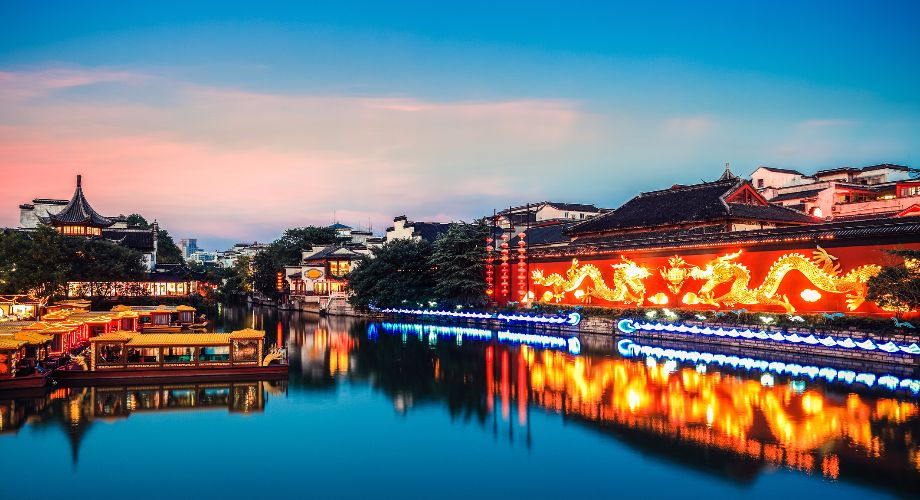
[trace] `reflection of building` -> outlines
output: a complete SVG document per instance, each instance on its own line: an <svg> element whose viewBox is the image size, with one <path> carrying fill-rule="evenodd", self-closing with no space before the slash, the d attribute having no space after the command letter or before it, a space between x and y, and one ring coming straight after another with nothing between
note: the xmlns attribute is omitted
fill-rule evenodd
<svg viewBox="0 0 920 500"><path fill-rule="evenodd" d="M631 360L582 357L576 358L555 352L523 350L529 376L530 397L537 405L571 416L576 416L593 425L637 430L698 447L719 449L746 458L837 478L844 460L859 461L851 470L867 466L866 453L875 455L879 470L886 469L889 476L918 473L910 464L912 457L917 457L920 447L909 431L910 425L920 414L916 403L891 399L868 399L851 392L846 398L829 397L816 387L805 389L792 382L771 385L718 372L703 372L666 362L658 364ZM504 390L500 386L492 390L499 395ZM851 452L851 448L864 451L860 454Z"/></svg>
<svg viewBox="0 0 920 500"><path fill-rule="evenodd" d="M82 177L78 174L76 188L70 201L47 199L35 199L32 204L20 204L20 226L24 229L35 229L42 223L52 226L63 234L93 237L102 237L137 251L143 255L144 263L148 270L153 270L156 266L158 224L154 222L150 229L129 228L125 216L105 217L96 212L90 205L82 191Z"/></svg>
<svg viewBox="0 0 920 500"><path fill-rule="evenodd" d="M619 307L633 305L679 307L702 309L743 308L756 311L785 312L849 311L872 314L887 313L866 300L866 282L879 271L881 265L901 263L884 250L920 247L920 227L915 216L827 223L799 211L767 202L749 181L737 178L727 169L719 180L640 194L613 211L566 229L570 242L528 247L530 288L534 301Z"/></svg>

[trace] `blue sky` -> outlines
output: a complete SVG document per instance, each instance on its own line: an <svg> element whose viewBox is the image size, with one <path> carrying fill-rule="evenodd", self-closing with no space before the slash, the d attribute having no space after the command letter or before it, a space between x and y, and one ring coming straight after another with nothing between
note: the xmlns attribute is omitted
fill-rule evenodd
<svg viewBox="0 0 920 500"><path fill-rule="evenodd" d="M660 2L644 5L603 2L461 2L414 2L250 3L162 2L154 4L5 2L0 10L0 167L7 177L0 194L21 204L33 197L68 196L77 171L85 175L88 195L102 213L142 211L180 236L199 236L207 246L218 247L236 240L269 240L287 226L331 222L333 209L341 222L381 229L398 214L417 219L469 219L501 206L545 199L616 206L637 191L718 177L725 162L745 176L760 165L815 169L886 162L916 165L918 156L920 4L909 2ZM17 224L13 203L0 217L0 226ZM170 188L150 189L163 178Z"/></svg>

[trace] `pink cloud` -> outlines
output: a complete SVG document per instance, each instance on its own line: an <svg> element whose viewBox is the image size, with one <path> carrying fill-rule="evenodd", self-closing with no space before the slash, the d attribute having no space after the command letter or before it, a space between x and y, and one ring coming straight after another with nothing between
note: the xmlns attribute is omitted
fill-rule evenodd
<svg viewBox="0 0 920 500"><path fill-rule="evenodd" d="M145 80L131 73L79 71L0 73L0 98L7 97L0 119L0 167L6 175L0 193L10 204L0 214L0 225L16 226L19 218L14 206L37 197L69 197L76 172L84 175L86 192L96 209L105 214L138 212L159 220L175 235L247 240L260 235L276 235L283 227L330 223L335 209L339 220L352 225L371 223L381 229L392 222L393 216L401 214L420 219L426 214L446 219L471 218L489 211L491 206L473 207L463 200L510 197L522 192L531 192L546 180L547 166L533 164L534 156L563 158L596 124L594 117L580 110L576 102L560 100L520 100L473 102L439 102L408 98L270 94L201 86L172 81L157 81L157 91L168 97L153 103L147 98ZM43 94L56 89L114 81L136 97L127 104L95 99L45 99ZM37 90L21 99L34 83ZM450 216L445 207L459 211Z"/></svg>

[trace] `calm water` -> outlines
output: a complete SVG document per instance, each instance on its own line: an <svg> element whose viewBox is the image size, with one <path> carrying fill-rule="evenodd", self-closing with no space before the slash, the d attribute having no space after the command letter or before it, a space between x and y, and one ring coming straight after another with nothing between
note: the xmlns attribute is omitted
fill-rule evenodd
<svg viewBox="0 0 920 500"><path fill-rule="evenodd" d="M920 417L917 397L818 385L807 378L792 379L669 362L645 357L621 358L613 341L582 339L582 353L572 356L565 347L542 349L477 339L483 332L420 327L238 308L224 310L224 329L253 326L267 330L272 342L286 342L292 362L288 382L72 389L56 389L44 398L0 400L0 467L6 480L0 498L32 498L63 495L67 498L251 497L294 495L298 498L361 497L445 498L594 497L785 497L868 498L920 495Z"/></svg>

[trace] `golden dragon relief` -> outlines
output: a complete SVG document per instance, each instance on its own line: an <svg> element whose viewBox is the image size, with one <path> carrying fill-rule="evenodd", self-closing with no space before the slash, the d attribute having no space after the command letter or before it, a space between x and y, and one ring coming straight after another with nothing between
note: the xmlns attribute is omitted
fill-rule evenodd
<svg viewBox="0 0 920 500"><path fill-rule="evenodd" d="M623 263L610 265L614 271L612 278L613 288L609 287L605 282L600 270L592 264L587 264L580 266L577 259L573 259L571 267L566 273L566 279L557 273L544 277L542 270L536 270L532 272L533 283L554 289L547 298L559 302L564 298L566 293L576 291L587 277L591 279L595 288L589 288L585 294L589 297L596 297L613 302L617 302L643 304L646 290L642 281L652 274L648 269L624 257L620 257Z"/></svg>
<svg viewBox="0 0 920 500"><path fill-rule="evenodd" d="M789 313L796 311L785 294L778 295L777 291L789 272L798 271L816 287L828 293L845 294L848 308L853 312L865 302L867 280L882 270L878 265L862 265L842 274L836 258L818 246L811 259L799 253L792 253L781 256L771 266L763 282L758 287L750 288L751 274L748 268L737 261L741 251L716 258L702 266L690 266L682 268L681 285L684 279L706 280L697 293L690 292L684 296L684 302L689 304L700 303L718 307L756 304L781 306ZM644 280L652 274L647 268L621 256L622 263L613 265L612 288L606 284L600 270L592 264L579 265L578 260L574 258L565 278L557 273L545 277L541 269L532 272L533 283L552 288L544 295L544 300L562 301L567 293L579 291L583 281L590 277L594 287L583 293L589 297L596 297L612 302L643 304L646 292ZM718 296L713 296L714 289L723 284L730 284L728 291ZM677 279L669 280L665 271L661 271L673 293ZM686 265L682 259L679 264Z"/></svg>

